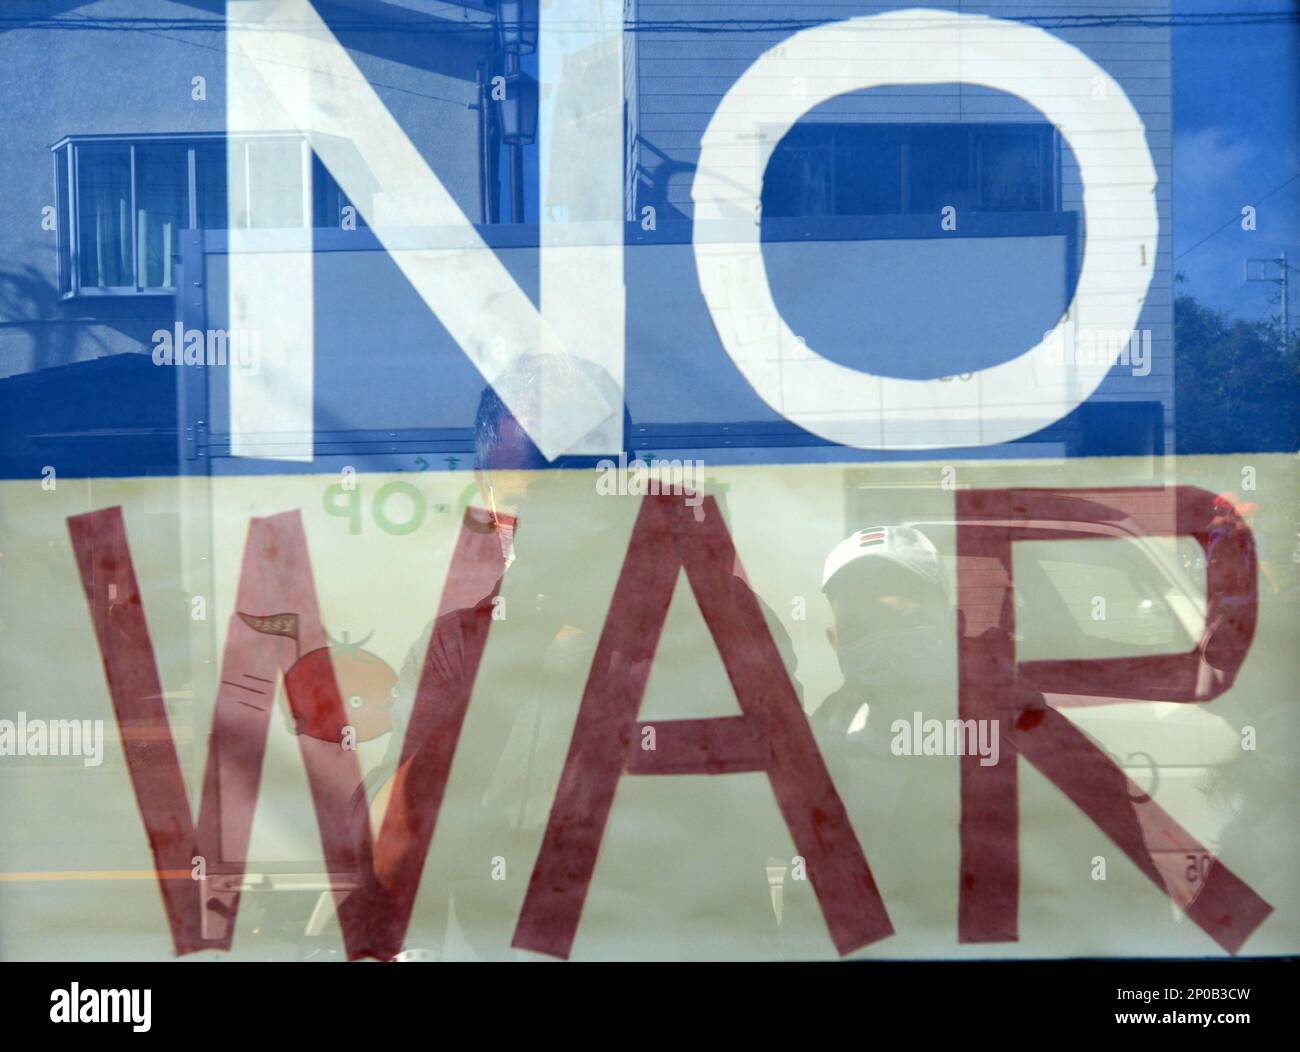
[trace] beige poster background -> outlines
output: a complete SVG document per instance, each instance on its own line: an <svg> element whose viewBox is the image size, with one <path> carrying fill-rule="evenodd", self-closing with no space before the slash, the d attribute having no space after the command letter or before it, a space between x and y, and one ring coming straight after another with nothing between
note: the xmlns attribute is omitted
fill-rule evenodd
<svg viewBox="0 0 1300 1052"><path fill-rule="evenodd" d="M103 720L104 763L88 768L79 757L0 756L0 957L7 959L167 959L173 953L150 853L118 742L104 674L67 532L67 517L120 504L194 807L249 517L301 511L323 620L331 636L383 659L398 677L436 611L464 506L483 502L472 472L357 474L355 515L332 475L191 479L60 480L51 492L38 480L0 482L0 625L5 671L0 718ZM849 533L872 525L916 523L930 534L949 570L956 565L952 523L956 488L1193 485L1256 503L1252 525L1261 541L1260 626L1236 685L1207 706L1132 702L1066 710L1158 802L1275 909L1242 952L1270 955L1300 951L1296 782L1300 724L1294 704L1300 649L1295 459L1281 456L706 468L707 490L719 498L750 584L791 640L791 675L810 714L844 681L826 634L832 615L820 588L824 558ZM1020 941L966 946L957 942L959 780L957 757L898 757L837 784L897 933L856 953L863 958L1222 954L1069 800L1022 760L1020 770ZM570 517L544 537L580 627L545 653L547 692L539 698L537 670L508 651L508 632L490 635L447 791L482 780L473 823L450 823L435 836L407 946L417 950L446 925L448 957L539 956L509 949L509 928L476 927L481 916L518 913L562 767L595 641L626 552L639 498L596 495L592 473L570 473L553 482L549 498ZM835 957L833 948L764 774L622 778L572 953L573 959ZM1126 555L1015 553L1044 561L1055 595L1023 594L1021 656L1104 657L1120 642L1159 651L1196 627L1198 572L1185 542L1145 540ZM233 950L238 959L341 958L310 797L281 690L270 738ZM685 578L679 579L640 715L646 719L737 715L740 709ZM1034 617L1051 602L1078 619L1077 651L1034 653ZM924 696L925 717L956 717L955 663ZM1137 558L1163 583L1153 615L1120 569ZM383 736L359 745L363 769L378 766L390 743ZM458 882L450 909L437 875L452 870L478 878ZM416 487L423 509L392 489L377 507L374 496L393 481ZM1095 596L1108 598L1108 620L1092 619Z"/></svg>

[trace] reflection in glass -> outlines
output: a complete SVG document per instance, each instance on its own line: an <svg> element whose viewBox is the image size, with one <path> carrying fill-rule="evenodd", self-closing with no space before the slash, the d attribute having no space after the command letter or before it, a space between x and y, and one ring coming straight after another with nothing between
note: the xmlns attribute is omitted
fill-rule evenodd
<svg viewBox="0 0 1300 1052"><path fill-rule="evenodd" d="M183 145L151 145L138 147L136 151L138 285L143 288L168 288L172 286L172 256L179 251L178 236L180 230L188 226L188 149Z"/></svg>
<svg viewBox="0 0 1300 1052"><path fill-rule="evenodd" d="M130 226L131 178L130 147L125 145L80 147L77 154L78 175L79 263L81 286L102 288L131 286L131 230Z"/></svg>

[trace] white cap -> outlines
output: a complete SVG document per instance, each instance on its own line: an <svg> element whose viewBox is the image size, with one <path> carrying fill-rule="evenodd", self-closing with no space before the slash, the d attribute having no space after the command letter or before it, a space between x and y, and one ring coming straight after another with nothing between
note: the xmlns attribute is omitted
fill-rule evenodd
<svg viewBox="0 0 1300 1052"><path fill-rule="evenodd" d="M827 558L823 569L822 590L825 591L831 580L847 566L865 559L883 560L917 576L934 585L942 587L943 579L937 550L929 538L915 528L906 526L879 526L860 530L836 545Z"/></svg>

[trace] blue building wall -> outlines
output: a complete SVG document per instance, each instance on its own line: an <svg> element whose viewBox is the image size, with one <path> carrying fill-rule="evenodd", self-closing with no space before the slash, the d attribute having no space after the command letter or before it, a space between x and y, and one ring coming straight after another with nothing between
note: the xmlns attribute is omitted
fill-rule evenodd
<svg viewBox="0 0 1300 1052"><path fill-rule="evenodd" d="M629 219L649 204L660 214L660 229L684 228L692 218L691 183L703 133L719 101L758 56L804 26L897 10L901 5L794 0L723 3L628 0L628 18L642 29L628 39L629 129L635 180L630 190ZM1081 14L1077 5L1057 0L985 3L944 0L924 6L967 15L987 15L1042 25L1096 62L1120 84L1143 122L1157 177L1157 209L1160 227L1152 280L1138 326L1151 331L1150 375L1114 369L1085 409L1062 424L1073 442L1104 453L1151 451L1124 438L1154 415L1159 419L1157 445L1173 448L1172 143L1171 45L1169 28L1113 24L1071 25ZM954 342L967 344L947 369L930 370L928 376L981 366L1019 354L1036 322L1039 339L1069 302L1063 288L1060 301L1049 300L1033 287L1032 262L1023 268L1005 254L991 251L986 265L932 275L910 289L899 289L893 265L826 273L816 282L799 281L800 268L784 268L796 283L782 290L779 264L767 259L777 303L804 322L793 326L818 351L849 364L892 375L911 375L895 349L873 354L858 335L870 322L861 306L875 297L877 313L895 308L886 329L901 334L909 319L947 312ZM800 123L889 125L1043 123L1045 118L1021 99L967 83L884 87L840 97L815 108ZM1059 209L1078 220L1077 253L1087 241L1081 182L1073 155L1066 146L1060 155ZM1086 7L1102 23L1110 16L1168 15L1168 0L1104 1ZM1001 311L1008 335L1001 352L970 324L969 291L977 286L993 305L978 314L982 323L995 324ZM677 312L665 311L658 337L665 356L688 342ZM764 219L764 239L774 242L810 235ZM827 299L844 305L848 316L838 323L820 305ZM836 220L823 224L847 237L854 223ZM898 268L906 267L912 246L900 241ZM1028 315L1006 309L1038 296ZM791 84L773 83L773 95L790 93ZM800 308L810 295L819 300L816 308ZM756 142L753 164L760 164Z"/></svg>
<svg viewBox="0 0 1300 1052"><path fill-rule="evenodd" d="M0 162L0 192L8 221L0 227L0 412L6 456L12 461L26 435L116 431L115 446L150 451L120 457L129 466L139 454L153 471L175 462L175 440L151 432L177 427L172 371L154 369L148 355L154 330L170 327L180 314L174 295L64 297L59 290L57 229L44 229L46 207L57 206L52 146L67 136L221 134L227 129L224 0L106 0L96 3L6 3L0 34L0 94L6 143ZM434 17L403 6L358 0L319 5L359 69L467 215L479 216L483 197L479 143L478 66L488 47L490 17L473 5L433 4ZM102 359L114 359L95 369L75 368ZM202 99L196 99L195 77L202 77Z"/></svg>
<svg viewBox="0 0 1300 1052"><path fill-rule="evenodd" d="M57 284L57 232L41 229L42 209L56 202L51 145L68 135L221 133L225 126L223 3L107 0L96 4L13 4L0 41L0 82L11 132L0 182L15 221L0 230L0 395L9 474L27 475L55 447L93 470L140 466L132 449L148 449L148 470L176 470L176 442L200 428L220 446L221 388L177 393L173 373L149 368L150 333L190 315L169 296L62 299ZM757 397L721 349L698 288L690 246L690 182L704 126L727 90L760 53L803 25L889 10L887 5L809 3L677 4L638 0L628 3L624 58L628 152L626 285L628 290L627 399L645 449L709 451L710 459L889 459L910 454L876 454L830 446L784 420ZM798 253L810 227L794 218L764 221L774 296L812 349L849 364L901 376L955 373L1018 353L1064 308L1087 227L1077 172L1067 148L1060 153L1059 213L1037 226L962 221L960 236L1027 234L1061 245L1060 276L1048 281L1002 247L978 271L964 265L909 285L901 265L844 266L807 284ZM317 430L322 433L408 432L407 451L445 452L423 432L455 430L464 448L482 380L374 242L360 237L354 250L335 255L337 238L317 238ZM318 5L369 82L469 217L481 216L484 199L475 77L488 46L487 15L474 5L403 5L353 0ZM1146 377L1115 370L1088 404L1045 434L982 455L1003 456L1160 452L1171 447L1173 381L1170 243L1170 101L1168 28L1051 26L1051 31L1079 47L1119 81L1142 117L1157 171L1161 231L1152 283L1138 326L1151 332L1153 361ZM857 93L821 106L808 119L833 124L1042 122L1042 117L1020 100L967 85L938 85ZM847 252L897 243L900 265L921 244L907 222L895 229L878 219L823 222L823 233ZM535 294L536 229L521 227L486 232L523 288ZM1035 0L1015 5L946 4L955 12L1035 19L1071 12L1068 5ZM925 347L895 352L897 332L914 317L952 325L954 348L932 332ZM137 379L104 383L99 372L48 370L121 355L140 356L106 367ZM776 19L768 30L712 31L719 20ZM78 431L109 437L116 452L87 453ZM220 302L221 273L204 268L204 303ZM195 76L205 77L206 102L191 97ZM657 208L655 229L643 229L641 209ZM989 324L1010 330L1003 342L990 339ZM1141 12L1164 13L1167 3L1139 5ZM1129 8L1103 2L1098 12Z"/></svg>

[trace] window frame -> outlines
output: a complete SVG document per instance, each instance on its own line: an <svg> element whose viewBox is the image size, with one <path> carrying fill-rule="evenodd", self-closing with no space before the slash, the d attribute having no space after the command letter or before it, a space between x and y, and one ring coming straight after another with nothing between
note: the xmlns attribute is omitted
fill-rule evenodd
<svg viewBox="0 0 1300 1052"><path fill-rule="evenodd" d="M295 143L300 149L299 179L303 189L303 213L300 226L285 229L313 229L315 211L313 177L314 152L306 136L299 132L272 131L243 134L233 137L224 132L109 134L66 135L51 145L58 244L56 252L56 278L61 300L103 297L174 297L177 287L144 287L140 280L137 198L137 147L153 145L176 145L186 149L185 224L181 229L191 231L198 229L198 151L214 144L243 149L246 169L250 143ZM82 285L80 261L80 151L87 146L124 145L129 148L130 172L130 244L132 284L108 286ZM59 214L61 173L67 180L67 215ZM246 211L249 207L251 188L245 177ZM231 229L229 214L223 230ZM340 189L340 202L347 199Z"/></svg>

